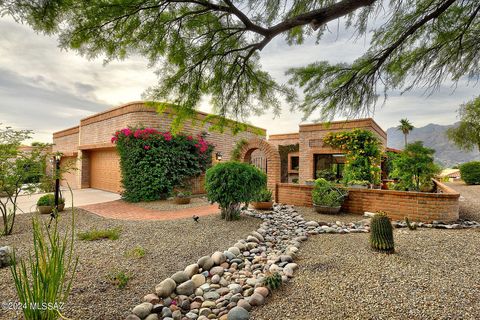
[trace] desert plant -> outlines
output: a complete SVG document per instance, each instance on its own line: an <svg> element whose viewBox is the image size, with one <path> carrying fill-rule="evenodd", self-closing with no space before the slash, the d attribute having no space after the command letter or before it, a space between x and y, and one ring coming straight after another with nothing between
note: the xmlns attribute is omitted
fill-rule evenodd
<svg viewBox="0 0 480 320"><path fill-rule="evenodd" d="M146 252L144 248L140 246L139 246L127 251L125 254L127 257L135 259L139 259L145 256Z"/></svg>
<svg viewBox="0 0 480 320"><path fill-rule="evenodd" d="M112 228L110 229L96 230L96 229L89 231L79 232L77 237L81 240L88 241L94 241L103 239L116 240L119 238L121 230L120 228Z"/></svg>
<svg viewBox="0 0 480 320"><path fill-rule="evenodd" d="M175 195L175 197L180 198L186 198L191 197L192 193L193 192L187 191L178 191L174 193Z"/></svg>
<svg viewBox="0 0 480 320"><path fill-rule="evenodd" d="M480 184L480 161L471 161L473 162L468 162L461 165L460 168L461 179L467 184L471 185Z"/></svg>
<svg viewBox="0 0 480 320"><path fill-rule="evenodd" d="M125 288L132 277L131 274L122 270L114 270L116 271L111 271L107 276L107 280L112 284L116 286L120 289L121 289Z"/></svg>
<svg viewBox="0 0 480 320"><path fill-rule="evenodd" d="M394 253L395 250L394 247L393 228L389 218L384 212L378 212L371 218L370 229L370 243L372 248L377 251L387 253Z"/></svg>
<svg viewBox="0 0 480 320"><path fill-rule="evenodd" d="M251 202L255 196L266 184L266 175L253 165L246 163L231 161L229 162L219 163L207 170L205 187L209 201L218 203L221 209L221 215L222 219L231 220L238 219L240 214L241 203L246 202Z"/></svg>
<svg viewBox="0 0 480 320"><path fill-rule="evenodd" d="M278 288L282 285L282 276L277 272L276 272L266 275L263 281L264 285L267 286L270 290L274 290Z"/></svg>
<svg viewBox="0 0 480 320"><path fill-rule="evenodd" d="M415 223L411 223L409 219L407 218L409 217L405 217L405 222L408 228L408 229L413 231L417 229L417 225Z"/></svg>
<svg viewBox="0 0 480 320"><path fill-rule="evenodd" d="M366 180L352 180L348 181L347 185L354 185L369 186L370 184L370 182Z"/></svg>
<svg viewBox="0 0 480 320"><path fill-rule="evenodd" d="M54 220L53 228L45 227L36 217L32 219L34 252L28 259L18 261L14 251L12 257L12 264L11 269L19 301L23 305L22 311L26 320L47 320L60 318L67 319L60 313L70 293L77 265L79 259L73 257L74 242L75 212L72 204L72 217L70 231L67 230L62 237L58 229L58 219Z"/></svg>
<svg viewBox="0 0 480 320"><path fill-rule="evenodd" d="M312 191L312 201L314 205L317 205L331 207L337 207L341 206L344 200L348 193L345 188L336 186L332 183L322 178L315 180L314 187Z"/></svg>
<svg viewBox="0 0 480 320"><path fill-rule="evenodd" d="M268 202L272 201L272 191L265 187L256 194L253 200L253 201L260 202Z"/></svg>

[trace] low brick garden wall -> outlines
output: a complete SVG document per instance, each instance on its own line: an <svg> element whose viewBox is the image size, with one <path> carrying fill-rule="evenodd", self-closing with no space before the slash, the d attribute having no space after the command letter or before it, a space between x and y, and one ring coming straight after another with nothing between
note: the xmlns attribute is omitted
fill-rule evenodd
<svg viewBox="0 0 480 320"><path fill-rule="evenodd" d="M385 211L393 220L402 220L406 217L413 221L430 222L434 220L443 221L454 221L458 219L459 215L459 193L443 184L438 181L433 180L437 187L437 193L412 192L389 190L361 189L349 189L349 195L342 207L343 211L355 214L362 214L366 211L370 212ZM312 206L311 193L313 186L295 184L281 183L277 184L276 197L276 201L282 203L300 206Z"/></svg>

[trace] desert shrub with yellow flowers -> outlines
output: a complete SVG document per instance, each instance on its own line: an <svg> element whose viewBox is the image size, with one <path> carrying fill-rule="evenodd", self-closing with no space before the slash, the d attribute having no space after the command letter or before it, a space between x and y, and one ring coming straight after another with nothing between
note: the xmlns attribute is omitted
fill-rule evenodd
<svg viewBox="0 0 480 320"><path fill-rule="evenodd" d="M347 184L353 181L367 181L372 184L378 185L380 182L381 166L381 143L374 133L368 130L360 129L355 129L351 131L332 132L324 137L324 143L333 148L339 149L345 153L346 160L343 178L343 182Z"/></svg>

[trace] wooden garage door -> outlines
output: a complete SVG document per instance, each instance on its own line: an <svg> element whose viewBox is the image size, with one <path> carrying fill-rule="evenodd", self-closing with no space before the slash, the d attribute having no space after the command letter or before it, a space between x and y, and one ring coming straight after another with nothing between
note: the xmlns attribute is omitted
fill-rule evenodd
<svg viewBox="0 0 480 320"><path fill-rule="evenodd" d="M70 157L62 157L60 162L60 166L63 171L62 174L62 179L60 182L61 186L67 187L68 185L73 189L77 189L78 187L77 182L77 178L78 170L76 170L77 166L77 157L72 156Z"/></svg>
<svg viewBox="0 0 480 320"><path fill-rule="evenodd" d="M92 150L90 153L90 184L91 188L99 189L118 193L121 192L121 176L119 164L119 157L115 148L110 149Z"/></svg>

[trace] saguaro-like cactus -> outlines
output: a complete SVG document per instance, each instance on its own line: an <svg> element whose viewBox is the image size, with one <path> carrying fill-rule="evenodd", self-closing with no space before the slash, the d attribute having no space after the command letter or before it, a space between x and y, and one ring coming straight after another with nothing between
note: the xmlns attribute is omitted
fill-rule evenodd
<svg viewBox="0 0 480 320"><path fill-rule="evenodd" d="M372 217L370 225L370 241L371 247L375 250L386 253L395 253L394 245L393 230L392 225L385 212L378 212Z"/></svg>

